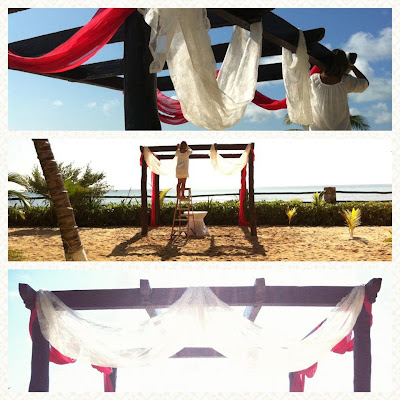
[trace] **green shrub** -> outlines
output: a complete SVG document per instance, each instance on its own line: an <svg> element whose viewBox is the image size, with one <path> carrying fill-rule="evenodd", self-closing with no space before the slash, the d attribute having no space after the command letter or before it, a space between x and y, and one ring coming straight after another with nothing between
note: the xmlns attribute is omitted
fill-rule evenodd
<svg viewBox="0 0 400 400"><path fill-rule="evenodd" d="M265 201L256 202L257 225L278 225L287 226L286 209L296 207L296 217L292 222L292 226L345 226L343 218L338 212L343 209L361 208L362 216L361 225L392 226L392 202L351 202L331 204L326 203L322 206L318 207L297 200L288 202L280 201L269 202ZM137 203L128 203L100 205L96 203L84 205L75 209L75 215L78 226L85 227L126 226L140 226L141 216L141 205ZM223 202L215 202L211 201L195 203L194 210L203 210L208 212L204 222L209 225L237 225L239 201L234 200ZM9 227L27 227L48 226L53 227L57 226L54 210L50 207L32 207L25 210L25 221L9 215ZM160 225L171 226L175 207L175 202L167 202L161 207L160 218ZM148 217L150 221L150 205L148 205Z"/></svg>

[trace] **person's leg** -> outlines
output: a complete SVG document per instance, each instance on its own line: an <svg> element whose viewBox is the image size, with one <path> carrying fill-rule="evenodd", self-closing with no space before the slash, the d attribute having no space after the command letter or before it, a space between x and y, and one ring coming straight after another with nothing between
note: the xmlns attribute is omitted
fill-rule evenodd
<svg viewBox="0 0 400 400"><path fill-rule="evenodd" d="M185 197L186 179L188 178L183 178L182 181L182 197Z"/></svg>
<svg viewBox="0 0 400 400"><path fill-rule="evenodd" d="M184 193L182 191L183 180L180 178L179 180L178 178L177 193L177 198L179 198L183 197Z"/></svg>

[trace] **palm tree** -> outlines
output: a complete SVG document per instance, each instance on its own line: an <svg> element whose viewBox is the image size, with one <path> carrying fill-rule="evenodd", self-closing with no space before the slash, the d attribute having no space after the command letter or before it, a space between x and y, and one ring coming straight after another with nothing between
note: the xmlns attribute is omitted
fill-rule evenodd
<svg viewBox="0 0 400 400"><path fill-rule="evenodd" d="M350 115L350 121L352 129L353 130L366 131L371 129L369 124L367 120L364 116L360 115ZM301 125L301 128L295 129L290 129L288 130L295 131L300 131L309 130L309 126L307 125ZM293 123L292 122L289 117L286 113L284 120L284 124L286 125L290 125Z"/></svg>
<svg viewBox="0 0 400 400"><path fill-rule="evenodd" d="M25 209L30 207L30 202L28 196L22 192L14 189L8 189L8 199L17 198L22 204ZM8 175L8 182L16 184L25 187L25 182L23 177L19 173L9 172ZM9 215L13 215L19 218L25 219L25 215L22 209L15 207L9 207L8 209Z"/></svg>
<svg viewBox="0 0 400 400"><path fill-rule="evenodd" d="M43 172L50 195L51 200L53 203L62 240L66 259L68 261L88 261L80 239L77 226L75 220L74 213L57 164L54 158L49 141L46 139L33 139L34 144Z"/></svg>

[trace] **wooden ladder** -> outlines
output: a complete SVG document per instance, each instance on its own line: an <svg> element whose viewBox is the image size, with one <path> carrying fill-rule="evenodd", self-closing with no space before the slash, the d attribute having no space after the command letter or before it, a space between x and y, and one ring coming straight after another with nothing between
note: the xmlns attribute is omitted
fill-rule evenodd
<svg viewBox="0 0 400 400"><path fill-rule="evenodd" d="M189 218L192 218L193 226L195 226L194 219L192 197L190 188L185 188L184 194L185 198L177 198L175 207L171 233L171 238L176 235L179 236L183 233L185 233L187 240L189 237ZM191 228L193 235L196 236L196 232ZM185 210L188 213L187 218L184 214ZM187 224L181 224L185 222Z"/></svg>

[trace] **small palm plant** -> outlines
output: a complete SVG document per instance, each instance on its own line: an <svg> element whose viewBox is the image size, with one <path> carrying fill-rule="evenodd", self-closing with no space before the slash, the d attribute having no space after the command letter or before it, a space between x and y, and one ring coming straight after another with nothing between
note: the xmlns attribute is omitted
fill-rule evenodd
<svg viewBox="0 0 400 400"><path fill-rule="evenodd" d="M160 192L159 196L160 204L160 208L163 205L165 197L167 194L171 189L172 188L170 188L162 190L162 192Z"/></svg>
<svg viewBox="0 0 400 400"><path fill-rule="evenodd" d="M318 191L314 193L313 196L312 204L317 207L319 207L325 204L324 196L324 192L322 191L320 194Z"/></svg>
<svg viewBox="0 0 400 400"><path fill-rule="evenodd" d="M289 226L291 226L291 223L292 219L296 214L296 207L294 207L291 209L288 208L286 211L286 215L288 216L289 223Z"/></svg>
<svg viewBox="0 0 400 400"><path fill-rule="evenodd" d="M386 238L385 241L386 242L392 243L392 230L391 229L389 230L390 236L391 237Z"/></svg>
<svg viewBox="0 0 400 400"><path fill-rule="evenodd" d="M350 212L350 210L342 210L338 212L344 217L345 221L349 228L350 233L350 237L353 238L354 229L361 224L361 211L362 210L353 208Z"/></svg>
<svg viewBox="0 0 400 400"><path fill-rule="evenodd" d="M11 189L8 192L8 199L17 198L22 204L24 209L30 208L30 201L28 196L24 193L20 191ZM20 174L11 172L12 173L8 173L8 182L16 184L25 187L26 183L24 179ZM25 214L23 210L15 206L13 207L8 207L8 213L22 219L25 219Z"/></svg>

